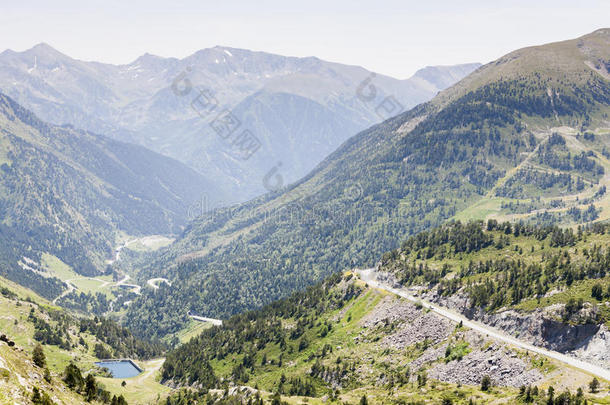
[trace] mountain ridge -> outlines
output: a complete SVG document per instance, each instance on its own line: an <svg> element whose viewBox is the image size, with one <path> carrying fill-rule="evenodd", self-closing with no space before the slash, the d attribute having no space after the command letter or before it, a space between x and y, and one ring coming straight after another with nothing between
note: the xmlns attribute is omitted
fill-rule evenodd
<svg viewBox="0 0 610 405"><path fill-rule="evenodd" d="M316 57L298 58L226 47L205 48L183 58L166 58L144 54L128 64L116 65L75 60L44 44L22 52L6 51L0 54L0 86L9 95L48 121L58 124L69 123L77 127L108 135L116 139L138 144L181 161L216 181L216 187L223 192L223 200L242 201L267 191L261 180L271 168L268 163L290 155L290 161L283 160L283 175L285 183L296 181L351 134L361 130L403 108L408 108L435 95L439 88L439 83L448 84L479 65L469 64L456 67L456 74L439 73L439 82L434 84L421 77L399 80L371 72L359 67L324 61ZM250 129L245 121L254 112L241 110L238 116L236 109L259 91L293 94L317 103L326 109L324 122L319 122L325 133L326 141L320 144L306 140L319 134L316 127L306 128L303 134L294 134L281 127L265 126L265 120L260 120ZM209 125L221 109L229 109L240 123L238 133L248 129L256 138L268 138L251 160L231 159L232 145L216 133ZM213 114L194 111L192 104L201 89L211 92L218 105ZM285 121L301 119L297 111L284 110L284 105L280 102L268 106L271 115L282 116ZM194 88L186 92L186 97L176 95L171 86L180 78L189 80ZM284 146L303 142L313 152L307 156L300 156L297 149ZM381 102L391 95L396 101L392 110L386 113L380 108Z"/></svg>
<svg viewBox="0 0 610 405"><path fill-rule="evenodd" d="M604 157L610 145L607 132L610 103L610 84L595 72L583 78L571 71L549 76L532 70L531 74L512 80L501 79L467 88L462 82L439 94L437 98L361 132L345 142L299 182L246 203L209 213L195 220L179 239L141 273L170 278L172 286L141 297L130 306L127 322L133 330L165 334L180 324L185 303L195 312L216 318L259 306L332 273L356 266L372 266L384 251L393 249L400 239L458 216L477 218L493 215L500 218L523 211L531 214L522 219L535 222L584 223L608 217L607 172L609 168ZM171 308L173 315L166 314L153 328L145 315L156 307ZM578 41L574 41L553 59L559 63L573 53ZM507 178L512 178L510 188L488 194ZM608 37L605 41L592 43L601 53L608 50ZM578 80L561 82L563 73L575 76ZM520 190L526 190L525 198L510 197ZM513 176L519 170L527 170L528 176ZM548 82L553 87L552 97L547 92ZM485 70L493 73L494 61ZM447 94L459 95L448 101ZM482 68L471 75L481 76Z"/></svg>
<svg viewBox="0 0 610 405"><path fill-rule="evenodd" d="M47 124L0 92L0 205L3 243L2 274L14 281L19 281L48 298L58 296L63 283L36 270L21 261L40 262L40 255L45 253L54 254L81 274L90 275L99 274L106 270L105 261L114 250L116 232L121 231L131 234L178 233L186 223L189 206L203 193L215 194L209 181L193 170L180 163L136 145L131 145L67 126L61 127ZM41 287L54 281L52 288Z"/></svg>

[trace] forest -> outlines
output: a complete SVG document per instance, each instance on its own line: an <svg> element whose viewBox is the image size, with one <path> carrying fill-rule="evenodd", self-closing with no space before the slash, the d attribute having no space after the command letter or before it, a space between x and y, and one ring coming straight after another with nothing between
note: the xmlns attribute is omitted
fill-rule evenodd
<svg viewBox="0 0 610 405"><path fill-rule="evenodd" d="M433 230L423 232L403 242L401 248L383 254L380 269L394 274L402 285L424 285L430 288L436 288L440 295L448 296L459 293L466 293L472 308L481 307L488 311L517 305L526 300L541 299L552 289L569 288L575 283L586 280L599 280L590 291L589 298L593 296L600 302L610 298L610 283L607 278L610 267L610 224L597 224L579 228L575 233L571 228L563 229L556 226L539 226L490 220L486 224L480 221L463 224L459 222L450 223ZM566 303L563 320L568 321L584 304L574 299ZM594 318L577 320L584 323L597 323L610 321L607 311L594 312ZM574 247L594 236L602 236L601 242L579 249ZM504 257L492 253L510 246L516 253L515 257ZM471 256L467 259L461 255L480 252L478 257ZM528 258L536 252L540 253L535 260ZM490 254L483 254L484 249L488 249ZM448 264L457 259L457 264ZM445 277L452 272L454 277Z"/></svg>

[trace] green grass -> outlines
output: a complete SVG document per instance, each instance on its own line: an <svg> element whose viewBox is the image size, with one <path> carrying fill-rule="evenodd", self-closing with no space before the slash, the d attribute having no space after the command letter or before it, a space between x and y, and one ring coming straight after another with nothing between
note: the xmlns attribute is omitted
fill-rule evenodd
<svg viewBox="0 0 610 405"><path fill-rule="evenodd" d="M479 201L468 207L455 215L452 219L467 222L473 220L481 220L487 218L489 215L499 213L501 209L502 204L510 201L509 199L497 197L482 197Z"/></svg>
<svg viewBox="0 0 610 405"><path fill-rule="evenodd" d="M197 336L204 330L209 328L213 325L208 322L202 322L191 320L187 325L187 326L180 331L175 335L181 343L186 343L192 338Z"/></svg>
<svg viewBox="0 0 610 405"><path fill-rule="evenodd" d="M101 292L109 298L115 298L112 292L114 285L112 276L108 275L104 276L98 276L94 278L82 276L77 273L68 265L64 263L59 259L51 254L45 253L42 257L42 266L48 270L50 274L64 281L68 281L76 287L79 292L90 293L94 294Z"/></svg>
<svg viewBox="0 0 610 405"><path fill-rule="evenodd" d="M151 235L145 237L139 238L131 241L126 247L126 249L132 250L140 252L151 252L167 246L171 244L175 239L160 235Z"/></svg>
<svg viewBox="0 0 610 405"><path fill-rule="evenodd" d="M42 256L42 266L48 270L52 275L64 281L70 279L81 277L80 275L75 272L71 267L63 262L55 256L45 252Z"/></svg>
<svg viewBox="0 0 610 405"><path fill-rule="evenodd" d="M449 362L455 360L460 360L469 353L471 350L468 343L464 341L461 341L454 344L450 344L447 349L444 361Z"/></svg>

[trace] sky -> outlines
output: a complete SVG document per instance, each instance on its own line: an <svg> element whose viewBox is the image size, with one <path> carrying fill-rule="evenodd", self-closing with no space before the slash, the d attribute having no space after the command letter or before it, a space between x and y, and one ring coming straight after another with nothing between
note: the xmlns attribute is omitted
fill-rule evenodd
<svg viewBox="0 0 610 405"><path fill-rule="evenodd" d="M422 0L418 1L308 0L293 1L263 0L237 1L177 0L173 1L139 0L70 1L66 0L0 0L0 51L7 49L23 51L43 41L73 58L119 64L129 63L146 52L162 56L185 57L200 49L221 45L293 56L316 56L325 60L360 66L401 79L409 77L419 68L430 65L446 65L471 62L487 63L517 48L577 37L610 25L610 0L448 1Z"/></svg>

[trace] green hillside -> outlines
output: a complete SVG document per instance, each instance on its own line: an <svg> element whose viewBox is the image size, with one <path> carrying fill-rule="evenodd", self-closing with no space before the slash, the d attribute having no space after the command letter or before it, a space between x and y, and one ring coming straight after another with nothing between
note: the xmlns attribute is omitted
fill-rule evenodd
<svg viewBox="0 0 610 405"><path fill-rule="evenodd" d="M110 320L102 318L79 318L66 311L55 306L35 293L8 280L0 278L0 399L0 403L19 403L39 405L93 403L101 403L121 405L127 402L117 402L120 396L127 398L131 404L144 403L137 400L147 398L146 404L170 389L155 382L155 367L159 368L159 360L149 361L164 354L165 348L162 344L144 341L134 337L129 331ZM134 394L131 387L124 388L115 379L105 378L107 374L93 363L101 358L132 358L146 370L133 386L149 391ZM41 348L43 364L37 364L35 354L37 347ZM40 398L38 403L34 398L34 388L38 389ZM136 381L128 379L130 385Z"/></svg>
<svg viewBox="0 0 610 405"><path fill-rule="evenodd" d="M606 73L610 54L610 30L604 29L574 40L519 50L484 66L453 87L439 94L434 100L352 137L300 182L242 205L216 211L198 218L171 247L163 251L152 264L141 269L141 277L166 276L173 284L145 294L131 305L125 322L133 329L148 336L161 336L178 331L186 322L189 309L205 316L226 318L232 314L268 303L334 273L357 266L372 266L383 252L397 248L400 240L453 218L466 219L493 217L499 219L517 219L532 223L558 223L570 225L610 218L610 197L605 191L610 179L608 172L610 141L608 114L610 107L610 82Z"/></svg>
<svg viewBox="0 0 610 405"><path fill-rule="evenodd" d="M167 234L179 232L186 223L189 205L200 198L203 193L213 193L206 180L200 175L177 162L137 146L114 141L104 137L70 128L48 125L4 95L0 95L0 274L31 288L50 299L58 296L64 287L62 283L46 274L42 268L44 253L52 254L71 267L77 273L89 276L98 275L106 270L106 260L113 258L117 232L122 231L132 235L153 234Z"/></svg>
<svg viewBox="0 0 610 405"><path fill-rule="evenodd" d="M220 327L213 327L169 354L162 370L163 382L172 386L193 387L173 394L165 404L209 404L215 398L222 404L249 402L279 404L325 403L358 404L365 395L369 404L520 404L525 403L548 404L585 404L606 403L607 388L595 394L577 394L579 388L585 391L591 377L542 356L529 354L494 341L385 292L368 287L351 274L333 276L319 284L255 311L233 316ZM481 383L488 376L493 388L485 389ZM561 381L561 389L555 386L556 399L549 388Z"/></svg>
<svg viewBox="0 0 610 405"><path fill-rule="evenodd" d="M399 283L406 286L421 286L427 295L432 292L445 299L459 295L467 297L469 305L461 310L481 308L488 312L516 309L525 313L541 308L560 306L555 313L559 321L573 324L610 325L610 225L594 225L585 230L562 229L555 227L537 227L518 224L500 223L492 219L486 223L474 222L469 224L451 223L427 232L423 232L403 242L400 248L384 254L379 270L393 274Z"/></svg>

